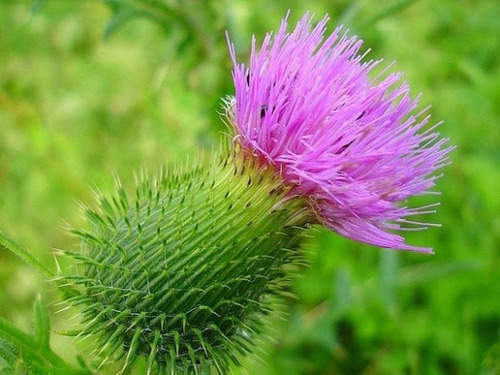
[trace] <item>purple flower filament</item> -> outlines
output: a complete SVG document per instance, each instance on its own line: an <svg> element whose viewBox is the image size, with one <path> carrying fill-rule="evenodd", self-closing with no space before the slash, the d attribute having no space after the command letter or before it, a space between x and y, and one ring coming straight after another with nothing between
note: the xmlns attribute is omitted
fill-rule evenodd
<svg viewBox="0 0 500 375"><path fill-rule="evenodd" d="M230 120L236 131L235 141L239 143L246 154L275 167L283 181L293 187L291 194L305 197L319 222L346 237L380 247L427 252L432 252L431 248L411 246L405 243L405 239L393 231L407 229L423 229L432 224L413 222L408 217L431 212L434 205L414 208L406 207L403 202L410 196L430 193L438 176L433 173L448 162L447 155L452 147L443 147L447 140L436 131L438 124L427 126L430 116L426 114L427 108L415 114L419 98L412 99L406 82L401 81L401 73L386 73L389 67L370 77L382 61L364 60L366 53L360 54L362 41L337 27L331 35L325 38L327 16L313 28L311 15L305 14L292 32L287 32L287 18L283 20L280 29L275 35L267 34L259 50L254 37L249 66L237 62L234 44L229 47L234 66L235 100L228 106Z"/></svg>

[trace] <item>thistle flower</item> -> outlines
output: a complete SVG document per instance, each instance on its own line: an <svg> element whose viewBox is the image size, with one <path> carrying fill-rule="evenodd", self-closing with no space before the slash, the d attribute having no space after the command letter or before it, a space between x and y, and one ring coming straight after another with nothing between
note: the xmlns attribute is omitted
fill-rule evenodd
<svg viewBox="0 0 500 375"><path fill-rule="evenodd" d="M427 251L431 249L410 246L391 231L411 222L407 217L427 211L428 207L408 208L398 204L410 196L428 192L437 177L432 173L446 163L447 149L433 126L423 131L429 117L422 113L412 114L418 101L410 99L408 85L399 82L400 73L368 77L380 61L363 62L364 55L359 54L361 41L337 30L323 41L327 17L312 29L310 16L306 14L292 33L288 33L286 18L276 36L267 35L259 51L253 40L250 65L237 64L234 45L229 48L234 64L235 98L228 101L228 118L236 131L230 152L224 151L194 165L169 170L154 180L143 175L132 195L118 184L116 194L111 199L98 194L98 209L84 209L90 225L88 230L74 230L82 241L81 252L65 252L75 261L74 273L63 277L75 290L69 301L82 308L83 322L80 335L95 337L104 361L113 358L123 359L122 372L128 370L141 357L148 373L225 373L232 363L238 363L240 355L248 352L263 323L264 316L272 310L272 296L281 294L300 258L298 248L303 230L312 224L321 223L347 237L383 247Z"/></svg>
<svg viewBox="0 0 500 375"><path fill-rule="evenodd" d="M360 54L362 41L337 27L331 35L323 40L328 16L312 28L312 17L307 13L291 33L287 33L287 19L283 20L277 35L267 34L259 50L253 38L249 65L238 64L234 45L229 46L234 66L235 98L228 101L229 120L237 132L235 140L250 157L272 166L291 189L290 194L304 196L319 222L346 237L380 247L430 252L430 248L412 246L405 243L404 238L392 232L408 224L421 229L427 225L409 220L411 216L430 212L431 206L412 208L400 205L409 197L430 192L438 176L432 173L447 163L446 156L451 148L442 148L447 140L440 137L435 125L423 130L429 119L424 110L414 114L419 99L411 99L408 84L401 81L402 73L373 73L382 61L364 60L366 54Z"/></svg>

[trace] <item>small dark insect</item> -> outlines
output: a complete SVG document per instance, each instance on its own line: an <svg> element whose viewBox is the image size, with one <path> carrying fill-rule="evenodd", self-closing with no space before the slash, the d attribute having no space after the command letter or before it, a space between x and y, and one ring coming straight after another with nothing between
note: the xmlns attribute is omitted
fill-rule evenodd
<svg viewBox="0 0 500 375"><path fill-rule="evenodd" d="M348 143L342 146L341 147L336 153L337 154L339 154L345 151L354 141L355 140L353 140Z"/></svg>
<svg viewBox="0 0 500 375"><path fill-rule="evenodd" d="M267 113L268 107L269 106L265 105L261 107L260 112L260 117L261 119L265 117L266 113Z"/></svg>
<svg viewBox="0 0 500 375"><path fill-rule="evenodd" d="M351 140L351 141L347 143L340 147L340 149L335 153L338 154L342 153L347 149L348 149L350 145L355 141L353 140ZM357 121L364 117L366 115L366 111L362 111L360 115L357 117L355 121Z"/></svg>
<svg viewBox="0 0 500 375"><path fill-rule="evenodd" d="M360 120L361 118L365 116L366 112L367 111L362 111L360 115L356 118L356 121Z"/></svg>

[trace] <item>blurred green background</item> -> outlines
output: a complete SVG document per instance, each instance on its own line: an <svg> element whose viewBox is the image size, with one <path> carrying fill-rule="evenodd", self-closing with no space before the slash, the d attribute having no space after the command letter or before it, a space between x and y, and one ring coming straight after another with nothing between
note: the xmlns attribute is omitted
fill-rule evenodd
<svg viewBox="0 0 500 375"><path fill-rule="evenodd" d="M445 120L440 132L458 146L438 183L442 205L432 219L443 226L407 235L409 243L435 247L434 256L382 250L346 240L331 232L315 229L303 245L311 264L291 288L298 298L286 301L284 316L269 325L269 340L259 346L260 354L245 361L244 370L251 374L500 374L500 193L500 2L494 0L398 1L345 0L315 1L102 0L85 1L65 0L1 0L0 5L0 229L34 252L48 266L55 270L54 249L78 249L77 241L63 229L68 221L73 227L85 225L76 200L92 203L92 185L111 193L115 171L127 186L133 185L133 173L145 165L151 170L197 155L197 151L219 144L227 131L219 117L220 98L233 92L224 32L228 29L242 60L246 60L252 33L261 39L265 32L276 28L288 8L294 24L307 8L316 13L318 19L328 12L332 19L330 27L341 21L372 48L371 57L397 61L396 68L404 71L415 95L423 91L422 107L431 104L434 121ZM0 314L28 332L31 326L31 305L39 292L51 303L58 301L54 288L7 251L0 248ZM52 343L61 355L73 359L79 344L55 333ZM68 314L56 312L65 306L52 304L54 330L68 329ZM431 203L432 197L414 203Z"/></svg>

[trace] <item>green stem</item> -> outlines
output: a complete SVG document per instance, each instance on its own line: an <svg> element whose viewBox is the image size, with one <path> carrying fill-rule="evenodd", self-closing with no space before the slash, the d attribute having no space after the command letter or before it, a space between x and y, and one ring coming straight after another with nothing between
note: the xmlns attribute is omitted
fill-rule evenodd
<svg viewBox="0 0 500 375"><path fill-rule="evenodd" d="M6 236L0 230L0 244L23 260L23 261L27 263L36 269L40 273L45 277L50 278L54 277L53 273L47 268L36 258L27 250L21 246L11 239Z"/></svg>

